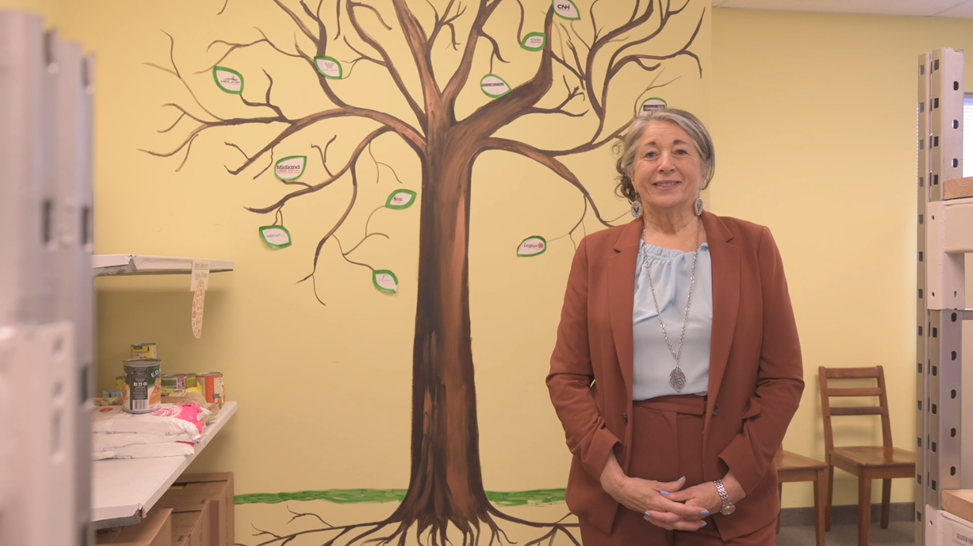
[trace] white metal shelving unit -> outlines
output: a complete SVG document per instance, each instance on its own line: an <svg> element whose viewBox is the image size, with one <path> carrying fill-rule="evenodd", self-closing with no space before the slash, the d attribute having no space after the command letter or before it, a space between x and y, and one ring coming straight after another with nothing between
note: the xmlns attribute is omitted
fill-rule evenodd
<svg viewBox="0 0 973 546"><path fill-rule="evenodd" d="M96 277L108 276L133 275L190 274L195 259L190 258L128 254L112 254L108 255L92 255L92 267ZM211 273L233 271L235 262L226 260L203 260L209 262Z"/></svg>
<svg viewBox="0 0 973 546"><path fill-rule="evenodd" d="M966 309L965 278L965 255L973 252L973 198L945 199L945 186L962 177L965 61L963 52L945 48L919 56L919 87L917 262L917 352L916 445L917 455L915 537L917 546L938 545L944 540L942 523L955 518L943 510L943 491L961 489L961 470L973 471L973 453L962 453L962 321L973 320L973 312Z"/></svg>
<svg viewBox="0 0 973 546"><path fill-rule="evenodd" d="M194 454L186 457L170 457L146 459L108 460L95 461L93 465L92 502L92 520L96 529L135 524L141 521L164 493L224 426L237 410L237 402L227 402L204 432L202 440L196 444ZM114 254L110 255L93 255L91 265L96 276L160 275L191 274L194 262L204 261L209 263L211 273L234 271L234 261L130 254Z"/></svg>

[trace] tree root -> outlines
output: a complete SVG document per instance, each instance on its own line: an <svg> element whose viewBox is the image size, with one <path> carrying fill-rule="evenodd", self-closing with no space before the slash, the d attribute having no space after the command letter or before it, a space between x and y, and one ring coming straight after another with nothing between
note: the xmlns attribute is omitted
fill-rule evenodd
<svg viewBox="0 0 973 546"><path fill-rule="evenodd" d="M415 528L415 538L420 546L452 546L452 542L447 538L447 531L450 524L461 532L463 546L479 546L485 532L490 539L485 546L515 544L499 526L496 520L502 520L540 530L547 530L544 534L527 542L524 546L552 545L560 534L576 546L581 546L580 539L573 530L578 527L578 523L564 523L571 513L554 522L536 522L510 516L490 506L485 513L471 520L454 517L431 517L422 514L406 517L396 514L384 520L338 526L328 524L319 515L312 513L301 513L288 509L293 515L289 523L300 518L317 518L325 527L279 535L256 527L253 537L271 537L252 546L286 545L303 536L324 533L337 533L332 537L322 542L320 546L336 546L342 538L349 537L346 541L339 543L343 546L360 545L390 545L405 546L411 528ZM390 531L386 536L374 536L384 531ZM237 542L235 546L251 546Z"/></svg>

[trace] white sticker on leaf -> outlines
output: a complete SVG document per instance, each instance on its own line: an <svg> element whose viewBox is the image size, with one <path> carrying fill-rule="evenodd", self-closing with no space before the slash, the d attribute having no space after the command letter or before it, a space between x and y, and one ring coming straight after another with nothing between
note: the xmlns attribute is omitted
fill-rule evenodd
<svg viewBox="0 0 973 546"><path fill-rule="evenodd" d="M538 51L543 50L546 44L546 37L545 33L535 32L527 35L524 39L521 45L524 49L531 51Z"/></svg>
<svg viewBox="0 0 973 546"><path fill-rule="evenodd" d="M213 75L217 85L222 90L231 94L241 94L243 91L244 83L243 76L238 72L232 69L217 66L213 68Z"/></svg>
<svg viewBox="0 0 973 546"><path fill-rule="evenodd" d="M555 14L565 19L572 20L580 20L580 13L577 7L572 0L553 0L553 6Z"/></svg>
<svg viewBox="0 0 973 546"><path fill-rule="evenodd" d="M416 192L404 189L400 189L392 192L387 201L386 208L398 210L409 208L415 202Z"/></svg>
<svg viewBox="0 0 973 546"><path fill-rule="evenodd" d="M499 98L510 92L511 88L503 79L496 75L492 74L488 74L481 79L481 89L486 95L492 98Z"/></svg>
<svg viewBox="0 0 973 546"><path fill-rule="evenodd" d="M303 174L306 164L307 156L289 156L278 161L275 165L275 176L279 179L285 181L290 181L297 180Z"/></svg>
<svg viewBox="0 0 973 546"><path fill-rule="evenodd" d="M645 100L641 105L638 112L635 114L639 115L647 113L653 110L663 110L667 109L667 105L666 101L658 97L653 97Z"/></svg>
<svg viewBox="0 0 973 546"><path fill-rule="evenodd" d="M396 293L398 288L398 279L392 271L386 270L377 270L373 272L373 283L376 289L382 292L392 294Z"/></svg>
<svg viewBox="0 0 973 546"><path fill-rule="evenodd" d="M341 79L343 75L342 67L339 61L331 57L323 56L315 57L315 65L320 73L330 79Z"/></svg>
<svg viewBox="0 0 973 546"><path fill-rule="evenodd" d="M267 246L273 249L280 249L288 247L292 244L290 233L284 226L273 225L271 226L264 226L259 228L261 237Z"/></svg>
<svg viewBox="0 0 973 546"><path fill-rule="evenodd" d="M542 236L534 236L524 239L518 248L517 253L518 257L530 257L539 255L545 252L547 248L547 242Z"/></svg>

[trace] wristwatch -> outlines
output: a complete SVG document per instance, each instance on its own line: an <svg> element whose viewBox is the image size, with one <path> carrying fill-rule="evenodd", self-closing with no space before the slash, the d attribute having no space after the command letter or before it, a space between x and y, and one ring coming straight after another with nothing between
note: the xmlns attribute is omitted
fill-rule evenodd
<svg viewBox="0 0 973 546"><path fill-rule="evenodd" d="M722 505L720 512L723 516L728 516L734 513L736 509L735 505L730 501L729 496L724 486L722 479L719 479L714 482L720 497Z"/></svg>

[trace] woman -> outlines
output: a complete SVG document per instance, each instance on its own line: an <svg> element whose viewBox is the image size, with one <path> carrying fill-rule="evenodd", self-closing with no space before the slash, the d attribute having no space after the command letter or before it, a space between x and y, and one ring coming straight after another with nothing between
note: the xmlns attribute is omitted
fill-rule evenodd
<svg viewBox="0 0 973 546"><path fill-rule="evenodd" d="M704 211L700 193L714 177L715 159L711 137L701 122L689 112L670 109L649 112L635 119L618 146L619 192L632 202L634 222L589 235L580 244L572 265L547 384L573 456L566 496L569 508L579 517L583 542L587 545L774 545L779 502L774 458L803 393L803 368L797 331L778 248L766 227Z"/></svg>

